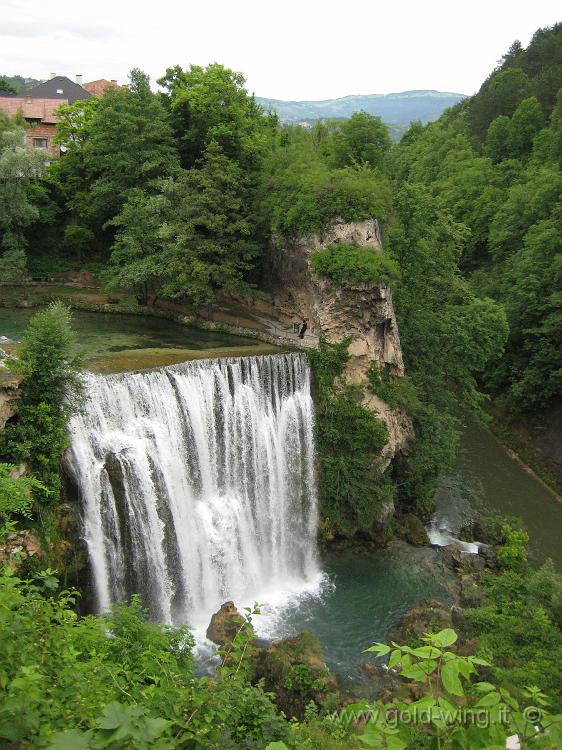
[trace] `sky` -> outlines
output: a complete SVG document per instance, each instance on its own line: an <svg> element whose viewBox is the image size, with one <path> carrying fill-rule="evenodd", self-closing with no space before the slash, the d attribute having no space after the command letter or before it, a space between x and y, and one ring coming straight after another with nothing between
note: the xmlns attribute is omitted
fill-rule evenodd
<svg viewBox="0 0 562 750"><path fill-rule="evenodd" d="M0 74L47 79L51 73L72 77L82 73L84 82L101 78L115 79L124 84L131 67L140 67L155 81L170 66L206 65L216 61L245 74L248 89L258 96L292 100L333 98L353 94L387 93L426 88L472 95L516 38L526 46L535 30L562 20L561 3L546 0L351 0L183 0L2 0L0 18Z"/></svg>

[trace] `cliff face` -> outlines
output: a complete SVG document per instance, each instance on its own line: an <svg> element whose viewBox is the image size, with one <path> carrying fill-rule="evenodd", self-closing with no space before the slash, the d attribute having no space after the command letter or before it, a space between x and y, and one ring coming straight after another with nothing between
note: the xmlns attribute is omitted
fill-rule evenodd
<svg viewBox="0 0 562 750"><path fill-rule="evenodd" d="M348 350L350 355L345 374L348 384L357 384L365 381L371 364L387 365L396 377L404 376L403 359L391 291L386 283L358 284L351 290L338 289L331 281L314 275L310 260L310 254L335 242L369 247L378 252L383 253L379 224L376 220L348 223L335 219L324 233L301 238L293 242L275 246L270 249L270 287L277 316L288 327L297 320L307 318L314 333L323 334L330 343L338 342L349 335L352 339ZM375 395L366 394L364 405L377 413L388 429L389 441L382 456L388 463L398 451L404 451L413 433L413 425L409 416L392 408Z"/></svg>
<svg viewBox="0 0 562 750"><path fill-rule="evenodd" d="M18 395L18 388L21 381L21 376L8 370L0 365L0 430L2 430L9 419L15 414Z"/></svg>

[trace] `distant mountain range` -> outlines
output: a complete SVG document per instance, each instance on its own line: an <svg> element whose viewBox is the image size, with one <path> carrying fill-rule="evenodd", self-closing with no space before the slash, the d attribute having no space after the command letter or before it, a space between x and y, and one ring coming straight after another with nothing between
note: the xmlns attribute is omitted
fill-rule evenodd
<svg viewBox="0 0 562 750"><path fill-rule="evenodd" d="M363 110L371 114L380 116L384 122L391 126L397 126L395 130L402 130L408 127L412 120L420 120L424 123L437 119L445 109L467 97L463 94L430 90L415 90L397 93L364 95L353 95L340 98L317 101L287 101L256 97L257 102L265 109L276 111L282 121L289 123L310 123L319 119L348 118L355 112Z"/></svg>

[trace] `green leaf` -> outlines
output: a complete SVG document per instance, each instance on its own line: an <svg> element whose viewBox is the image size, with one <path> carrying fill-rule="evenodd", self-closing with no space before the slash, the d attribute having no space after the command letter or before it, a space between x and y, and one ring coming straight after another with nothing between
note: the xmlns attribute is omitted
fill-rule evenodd
<svg viewBox="0 0 562 750"><path fill-rule="evenodd" d="M401 651L397 649L394 649L391 654L387 665L390 670L392 668L401 661Z"/></svg>
<svg viewBox="0 0 562 750"><path fill-rule="evenodd" d="M86 750L89 748L89 744L92 734L91 729L85 732L75 729L70 729L56 734L53 739L47 750Z"/></svg>
<svg viewBox="0 0 562 750"><path fill-rule="evenodd" d="M431 640L434 645L440 648L445 648L450 646L456 642L458 638L457 634L453 629L447 628L432 636Z"/></svg>
<svg viewBox="0 0 562 750"><path fill-rule="evenodd" d="M488 682L477 682L479 683L475 683L473 687L479 692L485 693L490 692L496 690L496 687L492 684Z"/></svg>
<svg viewBox="0 0 562 750"><path fill-rule="evenodd" d="M464 692L458 675L459 671L459 665L455 662L449 662L444 664L441 671L441 679L444 689L450 694L458 696L463 696Z"/></svg>
<svg viewBox="0 0 562 750"><path fill-rule="evenodd" d="M403 750L407 747L407 743L402 740L398 737L394 736L386 736L386 746L388 750Z"/></svg>
<svg viewBox="0 0 562 750"><path fill-rule="evenodd" d="M457 709L447 700L443 697L440 697L438 701L439 705L446 713L450 715L451 721L456 714Z"/></svg>
<svg viewBox="0 0 562 750"><path fill-rule="evenodd" d="M490 707L496 705L500 702L501 698L500 694L497 692L490 692L485 695L476 703L475 708L486 707Z"/></svg>
<svg viewBox="0 0 562 750"><path fill-rule="evenodd" d="M372 652L376 653L380 656L386 655L391 651L391 647L385 644L376 642L372 646L368 647L364 652Z"/></svg>
<svg viewBox="0 0 562 750"><path fill-rule="evenodd" d="M171 724L171 722L161 718L147 718L143 720L139 733L139 738L148 742L151 742L161 735Z"/></svg>
<svg viewBox="0 0 562 750"><path fill-rule="evenodd" d="M420 712L427 710L435 706L437 701L431 696L425 696L425 697L417 701L410 704L408 708L415 709Z"/></svg>
<svg viewBox="0 0 562 750"><path fill-rule="evenodd" d="M417 664L413 664L413 665L403 668L400 674L404 677L411 679L415 681L424 681L427 677L427 673L422 670Z"/></svg>
<svg viewBox="0 0 562 750"><path fill-rule="evenodd" d="M419 658L426 659L435 659L439 657L441 652L437 648L428 645L413 649L411 653L415 656Z"/></svg>
<svg viewBox="0 0 562 750"><path fill-rule="evenodd" d="M115 729L129 724L132 719L138 718L143 715L144 710L136 706L125 706L114 700L104 708L102 715L98 722L97 726L102 729Z"/></svg>
<svg viewBox="0 0 562 750"><path fill-rule="evenodd" d="M288 749L284 742L280 741L270 742L266 747L265 750L288 750Z"/></svg>

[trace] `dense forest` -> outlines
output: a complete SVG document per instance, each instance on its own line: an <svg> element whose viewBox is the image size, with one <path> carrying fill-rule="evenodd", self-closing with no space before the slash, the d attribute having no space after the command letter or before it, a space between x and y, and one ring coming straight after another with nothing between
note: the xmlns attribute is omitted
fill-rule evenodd
<svg viewBox="0 0 562 750"><path fill-rule="evenodd" d="M390 497L401 511L427 518L433 507L436 478L454 464L461 412L467 410L483 421L490 398L523 419L557 406L561 395L562 269L562 28L539 29L526 49L515 42L475 96L460 102L429 126L414 122L396 145L380 118L359 111L346 120L319 122L310 128L280 124L276 115L264 112L245 88L243 75L219 65L168 68L155 93L143 71L132 69L128 86L62 108L58 136L65 153L50 162L24 147L23 121L0 116L0 281L15 284L76 269L88 269L110 291L118 290L142 308L167 298L192 308L214 301L219 290L262 296L267 271L264 249L321 231L336 217L350 222L376 217L382 226L385 254L375 256L359 246L333 245L313 258L315 272L344 288L352 281L391 283L408 376L398 379L383 370L373 371L364 386L413 417L416 435L410 450L381 475L372 464L387 440L383 425L362 406L356 388L342 386L340 379L347 346L322 344L310 357L317 385L317 430L322 506L336 521L328 532L348 537L373 525L373 510ZM416 685L408 700L432 712L430 723L393 726L388 715L364 727L333 711L344 704L306 671L286 664L278 681L299 696L296 710L280 704L253 675L251 615L241 625L233 643L223 649L217 679L195 676L190 633L149 624L138 600L100 617L76 615L77 594L60 583L71 557L56 514L61 491L58 463L67 441L64 427L80 393L69 312L57 303L33 318L19 353L24 378L19 416L0 435L0 539L5 539L17 525L39 528L50 566L3 571L0 595L0 739L13 748L303 748L504 747L506 734L518 732L528 747L561 747L562 737L555 717L562 659L561 581L548 564L537 571L527 563L524 532L496 523L487 540L499 547L497 571L482 578L483 602L471 610L463 628L481 644L477 654L451 652L457 634L448 629L407 646L392 645L391 666ZM497 717L485 726L442 716L458 705L512 712L508 726ZM542 706L537 735L522 708L527 705ZM11 469L26 461L34 476L17 478ZM384 657L391 649L379 644L372 649Z"/></svg>

